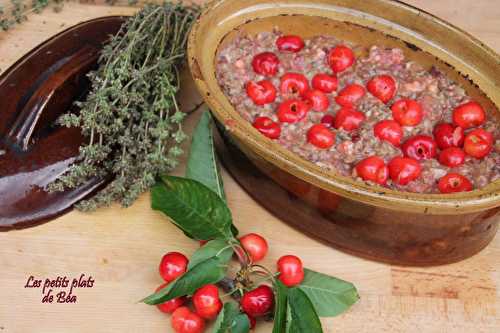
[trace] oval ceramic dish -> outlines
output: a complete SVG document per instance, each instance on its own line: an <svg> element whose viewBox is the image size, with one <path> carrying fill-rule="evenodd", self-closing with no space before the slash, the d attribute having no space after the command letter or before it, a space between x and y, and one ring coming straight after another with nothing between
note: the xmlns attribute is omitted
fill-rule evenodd
<svg viewBox="0 0 500 333"><path fill-rule="evenodd" d="M425 12L396 1L382 0L254 0L240 1L218 0L212 2L192 30L188 46L190 69L200 92L222 126L224 139L229 145L222 156L239 182L262 204L286 221L343 250L368 258L406 265L436 265L461 260L478 252L492 240L498 227L500 207L500 182L494 182L480 190L450 195L408 193L372 186L333 174L303 159L258 133L249 123L239 116L221 90L215 76L215 61L218 50L239 33L253 34L278 28L285 33L301 35L305 38L317 35L330 35L367 47L374 44L402 48L407 58L418 62L427 68L433 65L461 84L474 99L494 110L500 105L500 56L468 34ZM263 174L272 179L276 185L269 185ZM292 196L277 194L284 189ZM267 193L274 191L276 196L265 194L263 188L267 188ZM254 181L263 181L263 186L256 186ZM492 116L500 121L500 112ZM240 163L252 163L250 167Z"/></svg>

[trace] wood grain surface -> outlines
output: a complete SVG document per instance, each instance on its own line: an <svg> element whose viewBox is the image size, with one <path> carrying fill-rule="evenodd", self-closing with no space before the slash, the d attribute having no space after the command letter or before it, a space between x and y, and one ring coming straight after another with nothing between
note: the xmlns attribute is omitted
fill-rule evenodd
<svg viewBox="0 0 500 333"><path fill-rule="evenodd" d="M136 302L162 283L157 271L157 265L163 253L177 249L190 255L199 245L184 236L161 215L149 209L149 194L145 194L128 210L116 206L90 214L72 212L50 223L30 229L0 234L0 332L48 332L55 333L78 332L171 332L168 316L151 307ZM266 236L270 244L270 252L263 264L272 268L276 259L283 254L295 253L301 256L307 267L351 281L358 287L362 299L349 312L335 318L322 320L325 332L500 332L500 239L498 235L490 246L474 257L457 264L431 268L405 268L371 262L350 256L330 248L295 231L260 207L224 172L226 191L236 224L243 233L258 232ZM25 53L54 34L76 23L100 16L131 14L137 9L68 3L60 14L47 10L40 15L30 15L29 21L7 32L0 32L0 69L4 70ZM407 2L424 9L453 23L481 39L500 53L500 7L497 0L412 0ZM95 281L93 288L74 289L77 304L41 304L41 289L23 288L31 275L38 279L54 278L58 276L77 277L91 275ZM270 332L271 324L259 322L256 332ZM187 119L189 131L199 115L195 114ZM175 172L182 174L182 167Z"/></svg>

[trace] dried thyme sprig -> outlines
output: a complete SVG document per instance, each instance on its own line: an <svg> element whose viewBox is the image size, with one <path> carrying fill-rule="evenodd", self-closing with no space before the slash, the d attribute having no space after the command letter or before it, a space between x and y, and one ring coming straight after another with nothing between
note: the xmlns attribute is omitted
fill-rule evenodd
<svg viewBox="0 0 500 333"><path fill-rule="evenodd" d="M106 177L110 175L114 177L110 184L92 198L79 204L77 208L88 211L119 201L124 206L130 206L139 195L150 188L158 175L169 171L176 166L182 151L179 144L186 138L181 123L185 114L179 110L175 97L179 87L179 68L185 61L185 55L188 31L200 11L197 6L166 3L162 5L147 5L124 24L119 32L104 48L101 55L99 69L89 75L92 84L92 88L86 100L78 104L81 109L80 114L66 114L60 120L61 125L80 127L89 140L88 145L81 147L79 162L71 167L68 173L64 175L55 183L50 186L51 191L75 187L84 183L93 177Z"/></svg>
<svg viewBox="0 0 500 333"><path fill-rule="evenodd" d="M0 4L0 30L6 31L15 25L28 20L28 15L31 13L40 13L47 7L51 6L55 12L59 12L64 8L64 3L70 0L10 0L9 6ZM114 4L123 5L134 6L138 4L139 0L105 0L105 3L109 5L116 5ZM82 0L79 2L87 2Z"/></svg>
<svg viewBox="0 0 500 333"><path fill-rule="evenodd" d="M52 6L53 10L57 12L61 10L66 0L32 0L29 2L25 0L10 0L10 4L9 8L0 4L0 29L5 31L10 29L14 25L22 23L28 19L28 14L33 12L35 13L39 13L48 6Z"/></svg>

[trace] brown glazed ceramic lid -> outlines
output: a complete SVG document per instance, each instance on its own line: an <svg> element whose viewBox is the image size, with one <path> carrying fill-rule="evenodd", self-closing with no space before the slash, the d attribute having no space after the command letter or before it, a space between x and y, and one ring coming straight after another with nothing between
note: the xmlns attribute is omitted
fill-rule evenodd
<svg viewBox="0 0 500 333"><path fill-rule="evenodd" d="M45 187L66 171L78 155L80 145L85 141L78 129L55 127L54 122L60 114L71 110L76 99L83 97L88 88L89 84L86 74L96 66L100 48L109 36L116 33L123 22L124 17L107 17L84 22L57 35L31 51L0 76L0 230L25 227L43 222L71 208L73 204L89 195L105 183L103 179L94 179L77 188L61 192L48 193Z"/></svg>

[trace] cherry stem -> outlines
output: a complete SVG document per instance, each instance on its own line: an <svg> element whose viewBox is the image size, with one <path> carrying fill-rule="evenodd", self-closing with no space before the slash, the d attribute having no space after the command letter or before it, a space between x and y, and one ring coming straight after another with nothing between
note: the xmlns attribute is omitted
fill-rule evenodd
<svg viewBox="0 0 500 333"><path fill-rule="evenodd" d="M239 261L243 268L247 268L247 267L252 265L252 261L251 258L247 252L241 245L238 240L237 243L232 243L230 244L237 256Z"/></svg>
<svg viewBox="0 0 500 333"><path fill-rule="evenodd" d="M268 276L266 272L266 278L260 280L256 282L256 285L258 285L262 283L270 280L274 280L280 273L278 272L271 276Z"/></svg>
<svg viewBox="0 0 500 333"><path fill-rule="evenodd" d="M275 274L274 274L271 272L265 267L261 265L252 265L252 272L256 272L258 275L259 273L261 274L263 273L268 276L269 280L270 278L275 284ZM253 267L256 267L261 269L263 271L257 270L253 270Z"/></svg>
<svg viewBox="0 0 500 333"><path fill-rule="evenodd" d="M217 252L215 256L218 257L221 253L230 248L233 248L233 245L230 244L226 246L222 248L222 249Z"/></svg>

